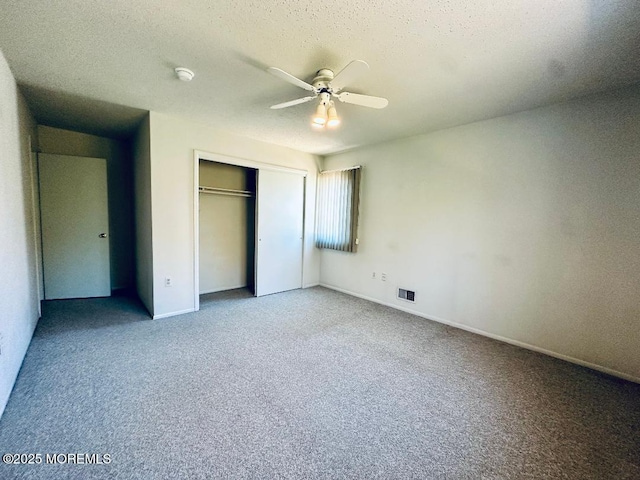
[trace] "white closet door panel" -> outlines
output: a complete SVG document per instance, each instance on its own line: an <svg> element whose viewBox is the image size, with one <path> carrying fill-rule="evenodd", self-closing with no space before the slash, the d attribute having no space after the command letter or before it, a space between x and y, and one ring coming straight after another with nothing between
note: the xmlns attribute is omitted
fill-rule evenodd
<svg viewBox="0 0 640 480"><path fill-rule="evenodd" d="M111 295L108 226L107 168L105 159L43 154L39 154L39 172L45 299L79 298L107 296Z"/></svg>
<svg viewBox="0 0 640 480"><path fill-rule="evenodd" d="M304 190L304 176L287 172L260 169L258 175L257 199L258 198L257 212L256 273L256 297L303 287L302 286L303 224Z"/></svg>

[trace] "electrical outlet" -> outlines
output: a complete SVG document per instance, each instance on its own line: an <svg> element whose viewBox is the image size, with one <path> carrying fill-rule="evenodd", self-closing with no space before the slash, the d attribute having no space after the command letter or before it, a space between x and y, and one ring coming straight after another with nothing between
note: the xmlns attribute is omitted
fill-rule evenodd
<svg viewBox="0 0 640 480"><path fill-rule="evenodd" d="M381 279L382 281L386 281L387 280L387 276L386 273L382 273L381 275Z"/></svg>
<svg viewBox="0 0 640 480"><path fill-rule="evenodd" d="M166 277L165 280L165 287L171 287L172 285L172 278L170 277Z"/></svg>
<svg viewBox="0 0 640 480"><path fill-rule="evenodd" d="M376 272L372 272L372 276L371 277L372 279L376 279Z"/></svg>

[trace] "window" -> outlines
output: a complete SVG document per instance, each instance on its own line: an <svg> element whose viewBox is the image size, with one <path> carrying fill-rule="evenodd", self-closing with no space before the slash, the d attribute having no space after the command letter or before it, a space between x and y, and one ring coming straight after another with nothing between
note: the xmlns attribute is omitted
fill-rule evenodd
<svg viewBox="0 0 640 480"><path fill-rule="evenodd" d="M362 172L360 166L347 169L321 172L318 177L317 214L316 231L316 247L351 252L356 252L360 177Z"/></svg>

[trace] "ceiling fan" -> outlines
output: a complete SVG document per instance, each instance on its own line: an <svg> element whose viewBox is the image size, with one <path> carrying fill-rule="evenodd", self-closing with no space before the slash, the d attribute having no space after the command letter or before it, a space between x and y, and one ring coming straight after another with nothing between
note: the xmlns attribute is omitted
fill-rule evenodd
<svg viewBox="0 0 640 480"><path fill-rule="evenodd" d="M320 99L311 125L320 128L337 126L340 122L335 107L333 97L345 103L380 109L385 108L388 104L388 100L384 98L347 92L342 90L354 80L369 71L369 65L361 60L354 60L345 67L336 75L329 69L325 68L318 70L312 83L305 82L278 68L272 67L268 68L268 72L287 82L313 93L312 95L271 106L270 109L280 109Z"/></svg>

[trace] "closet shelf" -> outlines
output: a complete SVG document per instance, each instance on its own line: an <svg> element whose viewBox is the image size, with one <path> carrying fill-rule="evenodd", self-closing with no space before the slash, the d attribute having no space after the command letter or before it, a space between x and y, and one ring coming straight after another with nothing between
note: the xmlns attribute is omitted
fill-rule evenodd
<svg viewBox="0 0 640 480"><path fill-rule="evenodd" d="M213 194L233 196L246 197L253 197L254 193L250 191L246 190L237 190L213 187L199 186L199 193Z"/></svg>

